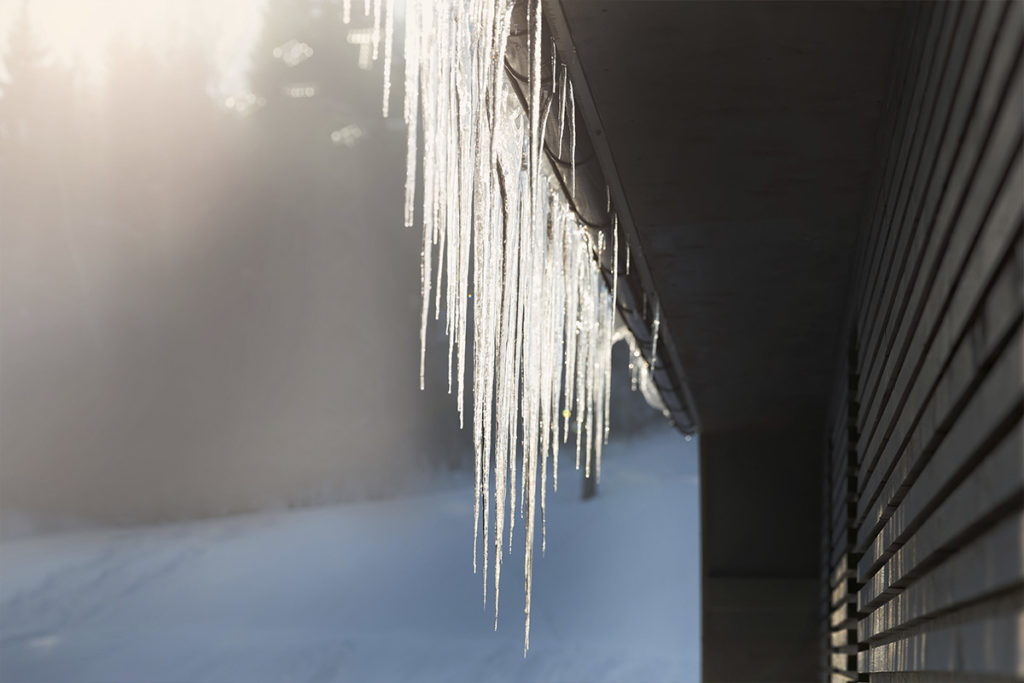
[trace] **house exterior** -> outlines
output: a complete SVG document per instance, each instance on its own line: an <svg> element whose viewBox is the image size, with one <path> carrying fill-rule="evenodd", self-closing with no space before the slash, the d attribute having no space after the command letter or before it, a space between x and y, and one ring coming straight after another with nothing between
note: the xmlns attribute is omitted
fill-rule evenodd
<svg viewBox="0 0 1024 683"><path fill-rule="evenodd" d="M953 681L1024 680L1024 455L1022 342L1024 171L1022 162L1024 5L1018 2L675 2L564 0L547 4L545 18L574 83L580 116L634 254L633 289L660 302L663 350L660 387L681 429L701 431L703 681Z"/></svg>

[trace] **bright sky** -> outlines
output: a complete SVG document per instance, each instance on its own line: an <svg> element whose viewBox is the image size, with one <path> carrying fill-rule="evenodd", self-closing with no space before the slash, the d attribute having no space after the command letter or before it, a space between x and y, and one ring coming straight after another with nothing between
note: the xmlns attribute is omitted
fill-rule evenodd
<svg viewBox="0 0 1024 683"><path fill-rule="evenodd" d="M247 76L252 51L263 27L265 0L32 0L27 4L30 23L43 47L58 61L74 68L81 83L88 86L102 85L111 66L107 62L111 41L118 37L137 45L149 45L157 56L166 55L185 42L197 46L208 56L215 69L214 93L224 97L236 96L247 92ZM10 33L23 4L23 0L0 0L0 51L6 51ZM0 70L0 78L6 81L9 74Z"/></svg>

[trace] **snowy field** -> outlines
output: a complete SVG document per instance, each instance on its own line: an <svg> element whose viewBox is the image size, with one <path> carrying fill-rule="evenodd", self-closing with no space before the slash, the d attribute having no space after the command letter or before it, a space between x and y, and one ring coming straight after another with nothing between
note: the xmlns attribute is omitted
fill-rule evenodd
<svg viewBox="0 0 1024 683"><path fill-rule="evenodd" d="M579 478L564 451L559 493L549 497L547 555L535 561L531 650L523 657L522 525L517 519L512 556L503 563L500 628L493 632L493 612L482 608L480 576L472 573L472 475L437 482L430 492L414 497L159 526L92 530L9 541L0 544L0 679L5 683L111 682L404 681L560 681L637 683L699 680L699 530L696 443L663 429L606 449L600 495L587 503L579 500Z"/></svg>

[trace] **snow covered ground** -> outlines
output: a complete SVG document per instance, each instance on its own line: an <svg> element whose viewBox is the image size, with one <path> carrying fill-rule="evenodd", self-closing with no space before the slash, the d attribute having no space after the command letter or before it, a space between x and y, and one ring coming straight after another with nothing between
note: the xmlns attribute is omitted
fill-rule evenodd
<svg viewBox="0 0 1024 683"><path fill-rule="evenodd" d="M563 454L559 493L549 497L547 556L535 560L532 647L523 658L522 525L517 523L512 556L504 561L499 630L492 631L493 612L481 606L481 577L472 573L472 483L469 474L439 483L432 492L415 497L148 527L102 529L21 539L0 544L0 679L5 683L55 682L470 681L686 682L699 680L699 529L696 442L687 443L675 432L660 430L629 442L615 442L606 450L600 495L587 503L579 499L579 476Z"/></svg>

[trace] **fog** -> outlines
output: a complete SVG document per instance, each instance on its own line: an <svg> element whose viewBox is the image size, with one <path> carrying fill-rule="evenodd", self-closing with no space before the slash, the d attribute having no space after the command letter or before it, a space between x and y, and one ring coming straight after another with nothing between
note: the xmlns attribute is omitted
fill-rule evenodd
<svg viewBox="0 0 1024 683"><path fill-rule="evenodd" d="M264 105L243 117L209 95L210 70L196 44L162 60L145 46L110 42L108 81L83 86L76 70L47 62L45 49L23 23L13 26L8 64L11 80L0 103L3 131L0 176L0 244L2 252L0 315L0 506L18 511L139 521L378 495L410 484L424 467L460 461L469 435L456 432L454 415L437 371L426 393L418 392L419 236L401 225L403 134L379 113L380 71L362 71L341 22L310 14L309 3L276 4L253 58L252 86ZM317 55L292 69L272 56L272 48L285 36L309 40ZM295 99L283 93L290 82L316 83L318 97ZM333 142L330 133L348 126L347 144Z"/></svg>
<svg viewBox="0 0 1024 683"><path fill-rule="evenodd" d="M380 117L381 67L359 68L359 47L348 39L366 20L356 11L353 27L341 24L339 2L215 2L250 15L240 43L238 15L209 14L155 44L140 13L131 32L108 28L76 52L59 38L72 18L7 2L0 13L5 79L0 106L0 510L9 524L13 512L58 524L61 518L142 522L378 497L414 488L435 471L471 464L470 433L458 431L454 400L447 394L444 325L431 327L426 392L418 391L419 231L402 227L404 136L400 116ZM613 417L613 432L650 418L650 412L626 401ZM288 44L308 46L286 60ZM625 372L616 371L621 396Z"/></svg>

